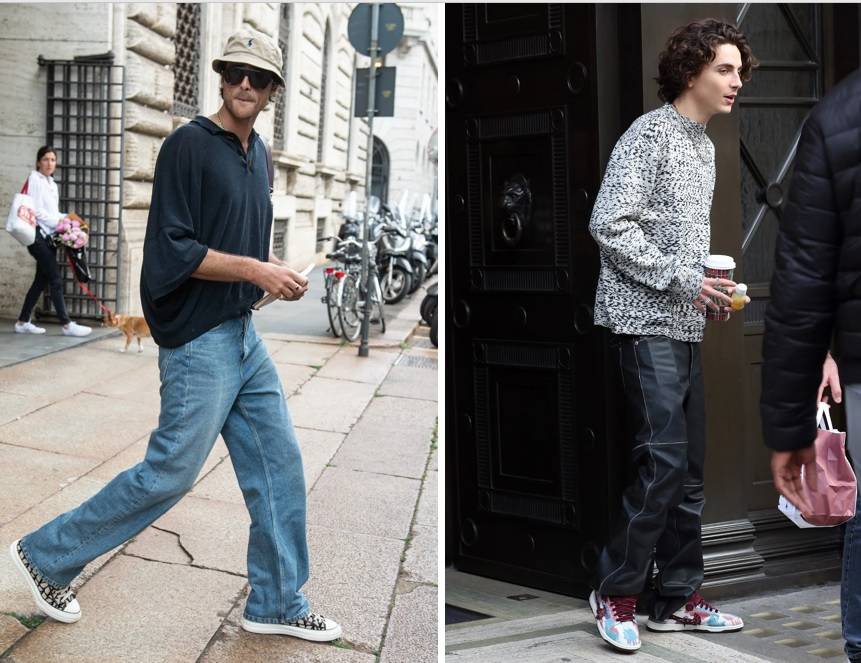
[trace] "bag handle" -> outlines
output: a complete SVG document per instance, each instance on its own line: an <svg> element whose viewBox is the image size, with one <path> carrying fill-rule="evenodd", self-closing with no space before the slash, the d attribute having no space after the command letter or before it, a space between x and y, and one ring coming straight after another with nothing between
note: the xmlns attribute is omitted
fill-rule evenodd
<svg viewBox="0 0 861 663"><path fill-rule="evenodd" d="M22 194L28 194L29 186L29 178L25 180L25 181L20 192Z"/></svg>
<svg viewBox="0 0 861 663"><path fill-rule="evenodd" d="M824 401L820 401L818 404L817 417L817 427L826 430L831 431L835 430L830 416L830 404ZM827 423L827 427L822 425Z"/></svg>

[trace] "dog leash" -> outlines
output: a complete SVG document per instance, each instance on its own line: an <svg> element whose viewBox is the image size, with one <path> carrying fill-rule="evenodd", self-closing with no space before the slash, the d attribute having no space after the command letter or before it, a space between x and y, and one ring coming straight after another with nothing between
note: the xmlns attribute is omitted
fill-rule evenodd
<svg viewBox="0 0 861 663"><path fill-rule="evenodd" d="M95 301L102 311L113 317L115 314L98 299L78 278L71 258L66 251L66 257L75 280L82 290Z"/></svg>

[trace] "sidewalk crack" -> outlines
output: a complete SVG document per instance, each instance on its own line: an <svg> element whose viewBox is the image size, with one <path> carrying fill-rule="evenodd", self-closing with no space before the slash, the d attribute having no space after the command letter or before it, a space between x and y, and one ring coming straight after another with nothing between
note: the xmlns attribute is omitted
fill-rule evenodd
<svg viewBox="0 0 861 663"><path fill-rule="evenodd" d="M194 558L192 554L188 551L182 543L180 534L179 533L152 525L152 528L158 531L174 535L176 538L176 542L178 546L188 558L188 565L194 565Z"/></svg>

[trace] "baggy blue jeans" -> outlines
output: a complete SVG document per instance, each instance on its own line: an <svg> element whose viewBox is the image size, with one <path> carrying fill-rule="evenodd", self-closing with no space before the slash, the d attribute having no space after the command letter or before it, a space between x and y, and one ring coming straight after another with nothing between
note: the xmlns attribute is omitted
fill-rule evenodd
<svg viewBox="0 0 861 663"><path fill-rule="evenodd" d="M249 620L276 624L305 616L310 606L300 589L308 577L305 484L301 456L277 372L247 313L220 325L178 348L159 348L161 408L158 427L151 434L144 461L117 476L89 500L22 538L21 544L29 559L48 581L61 586L69 584L89 562L135 536L177 503L192 487L220 432L224 438L251 520L247 558L248 578L251 589L244 615Z"/></svg>
<svg viewBox="0 0 861 663"><path fill-rule="evenodd" d="M841 586L841 608L843 637L845 641L845 651L849 660L861 662L861 494L859 494L855 516L847 523L844 536L843 564ZM861 384L843 386L844 404L846 423L847 442L856 476L861 480Z"/></svg>

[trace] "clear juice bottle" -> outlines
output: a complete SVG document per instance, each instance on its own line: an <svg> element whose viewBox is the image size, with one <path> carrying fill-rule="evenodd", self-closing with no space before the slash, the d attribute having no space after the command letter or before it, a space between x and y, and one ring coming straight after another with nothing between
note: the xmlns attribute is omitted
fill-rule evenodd
<svg viewBox="0 0 861 663"><path fill-rule="evenodd" d="M735 312L744 309L747 292L747 285L743 283L738 283L733 293L731 300L731 307Z"/></svg>

